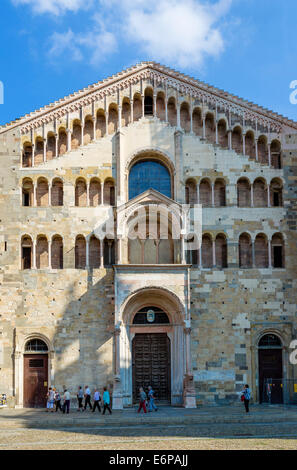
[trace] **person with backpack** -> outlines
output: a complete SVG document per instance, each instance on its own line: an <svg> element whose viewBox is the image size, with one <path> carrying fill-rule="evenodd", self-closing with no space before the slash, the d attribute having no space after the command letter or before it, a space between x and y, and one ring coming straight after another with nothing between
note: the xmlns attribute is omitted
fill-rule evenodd
<svg viewBox="0 0 297 470"><path fill-rule="evenodd" d="M78 411L83 411L83 401L84 395L83 390L81 386L79 386L77 394L78 406L77 412Z"/></svg>
<svg viewBox="0 0 297 470"><path fill-rule="evenodd" d="M155 399L154 392L151 386L149 386L148 389L148 397L149 401L148 406L148 412L152 412L153 408L156 412L158 409L154 402Z"/></svg>
<svg viewBox="0 0 297 470"><path fill-rule="evenodd" d="M103 400L103 416L105 413L106 409L108 409L109 413L112 414L112 412L110 408L110 396L108 391L106 387L104 387Z"/></svg>
<svg viewBox="0 0 297 470"><path fill-rule="evenodd" d="M140 399L138 411L139 414L141 410L143 407L144 413L147 413L146 406L147 395L146 394L143 389L143 387L140 387L139 390Z"/></svg>
<svg viewBox="0 0 297 470"><path fill-rule="evenodd" d="M47 393L47 412L48 412L50 408L51 412L55 411L53 410L55 398L55 394L53 389L50 386Z"/></svg>
<svg viewBox="0 0 297 470"><path fill-rule="evenodd" d="M101 402L101 397L99 392L96 388L93 396L94 403L93 405L93 409L92 412L95 412L95 409L98 408L98 411L101 412L100 402L99 404L100 400Z"/></svg>
<svg viewBox="0 0 297 470"><path fill-rule="evenodd" d="M251 391L248 384L246 384L243 389L241 398L244 403L245 409L247 414L248 412L249 414L249 404L251 396Z"/></svg>

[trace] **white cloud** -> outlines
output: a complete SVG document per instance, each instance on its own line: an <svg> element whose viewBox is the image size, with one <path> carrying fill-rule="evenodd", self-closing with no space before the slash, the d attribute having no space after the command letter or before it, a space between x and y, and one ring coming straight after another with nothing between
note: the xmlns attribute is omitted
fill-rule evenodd
<svg viewBox="0 0 297 470"><path fill-rule="evenodd" d="M161 0L157 2L153 1L150 8L139 9L140 0L137 8L127 9L127 21L125 29L126 37L132 42L138 44L148 56L167 63L175 63L182 67L195 66L201 67L206 56L218 56L224 49L224 39L218 23L231 6L231 0L220 0L217 4L208 5L192 0L188 0L181 2L174 0ZM126 0L126 4L131 2Z"/></svg>
<svg viewBox="0 0 297 470"><path fill-rule="evenodd" d="M93 4L93 0L12 0L13 4L17 5L28 5L32 8L34 12L39 14L46 13L51 13L55 15L59 15L64 13L67 11L71 11L76 12L82 8L89 8Z"/></svg>
<svg viewBox="0 0 297 470"><path fill-rule="evenodd" d="M125 48L129 45L137 47L139 58L151 59L182 68L202 68L207 58L220 56L225 48L225 15L229 13L233 0L149 0L94 0L11 0L16 4L30 4L36 13L50 12L57 15L71 10L75 12L82 8L90 7L88 28L87 32L74 33L69 23L63 33L54 33L52 37L51 56L65 56L65 51L72 60L86 60L95 65L102 61L107 55L111 55L120 48Z"/></svg>

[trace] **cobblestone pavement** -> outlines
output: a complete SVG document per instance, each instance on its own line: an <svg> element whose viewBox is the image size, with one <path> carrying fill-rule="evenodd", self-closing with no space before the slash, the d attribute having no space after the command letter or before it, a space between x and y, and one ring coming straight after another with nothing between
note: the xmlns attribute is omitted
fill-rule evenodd
<svg viewBox="0 0 297 470"><path fill-rule="evenodd" d="M4 409L0 410L0 450L17 449L27 450L32 449L74 449L83 450L87 449L122 450L173 450L206 449L297 449L297 409L281 407L267 408L254 406L251 410L251 414L247 416L242 412L242 408L223 407L193 410L164 408L151 415L138 415L133 409L122 412L114 412L112 416L103 416L91 413L72 413L68 415L46 413L42 410L14 410Z"/></svg>

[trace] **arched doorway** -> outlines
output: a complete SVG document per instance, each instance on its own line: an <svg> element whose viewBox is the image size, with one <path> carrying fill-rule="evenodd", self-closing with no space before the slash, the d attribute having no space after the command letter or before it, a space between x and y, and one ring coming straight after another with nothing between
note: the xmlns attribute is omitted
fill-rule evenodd
<svg viewBox="0 0 297 470"><path fill-rule="evenodd" d="M258 346L259 374L259 403L267 402L273 404L278 404L283 403L283 375L282 344L281 340L276 334L269 333L262 336L259 341Z"/></svg>
<svg viewBox="0 0 297 470"><path fill-rule="evenodd" d="M123 406L131 406L138 398L138 389L141 385L147 390L147 386L151 385L155 388L158 395L158 399L176 406L184 404L184 380L188 365L186 358L188 352L184 318L187 318L186 307L178 296L165 288L151 286L138 289L122 303L118 318L122 323L119 336L119 342L115 350L119 352L115 363L119 365L118 373L120 377L121 386L116 383L117 389L114 393L114 397L123 397Z"/></svg>
<svg viewBox="0 0 297 470"><path fill-rule="evenodd" d="M48 348L45 342L39 339L30 339L25 343L24 358L24 394L23 405L27 408L35 408L44 407L46 402L46 395L48 388Z"/></svg>
<svg viewBox="0 0 297 470"><path fill-rule="evenodd" d="M147 333L136 333L132 341L132 362L133 402L137 402L139 395L139 387L143 387L146 391L149 385L151 385L159 401L170 403L171 399L171 394L170 373L171 367L170 340L167 333L155 332L151 331ZM152 326L165 325L170 323L167 314L162 310L154 306L149 306L141 309L135 314L133 321L133 325L148 325Z"/></svg>

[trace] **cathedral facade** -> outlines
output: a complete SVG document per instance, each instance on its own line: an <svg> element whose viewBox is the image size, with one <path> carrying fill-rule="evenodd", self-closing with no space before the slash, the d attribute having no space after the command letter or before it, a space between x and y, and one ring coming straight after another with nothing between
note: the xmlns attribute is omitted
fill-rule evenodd
<svg viewBox="0 0 297 470"><path fill-rule="evenodd" d="M114 410L130 406L138 400L138 387L152 385L160 401L175 406L195 407L199 404L235 403L245 383L250 383L254 402L290 403L297 398L296 366L290 360L292 340L296 339L296 295L297 124L279 115L154 62L144 62L58 101L0 128L1 187L0 200L0 393L6 393L11 407L36 407L44 405L47 388L54 385L60 392L66 386L74 396L78 386L109 387ZM200 223L194 224L198 213Z"/></svg>

